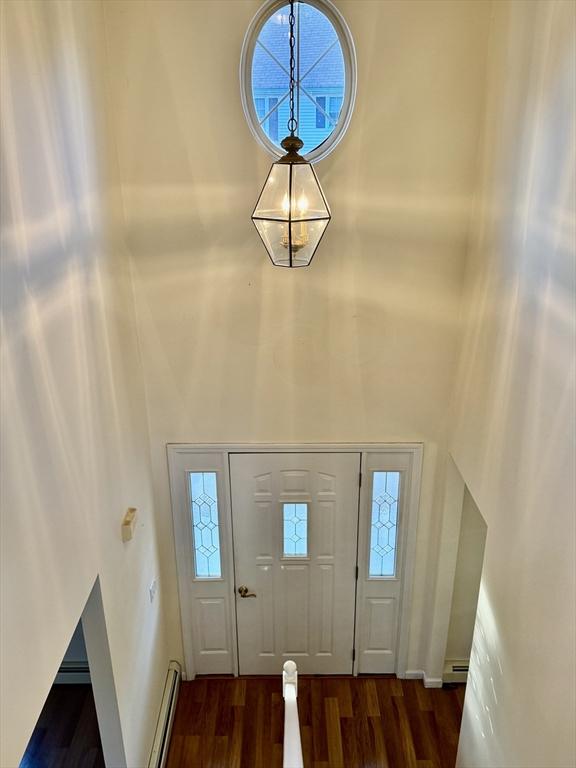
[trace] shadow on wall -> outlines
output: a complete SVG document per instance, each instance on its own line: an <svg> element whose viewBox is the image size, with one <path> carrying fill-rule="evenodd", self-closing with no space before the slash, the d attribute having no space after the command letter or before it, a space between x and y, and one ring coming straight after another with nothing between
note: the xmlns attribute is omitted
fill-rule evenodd
<svg viewBox="0 0 576 768"><path fill-rule="evenodd" d="M444 682L466 682L475 627L487 530L487 526L467 487L464 492L455 575L443 677Z"/></svg>
<svg viewBox="0 0 576 768"><path fill-rule="evenodd" d="M576 21L574 3L551 0L544 2L494 2L493 32L488 60L489 81L478 212L472 231L464 307L466 319L455 404L451 454L489 525L468 684L460 737L458 766L546 766L558 768L576 764L575 629L575 456L574 327L575 265L574 173Z"/></svg>
<svg viewBox="0 0 576 768"><path fill-rule="evenodd" d="M129 261L116 223L121 210L116 197L118 171L110 137L102 2L94 0L77 1L0 2L0 52L2 144L2 450L2 650L0 684L2 691L0 765L14 767L20 759L95 578L100 575L122 714L126 751L133 765L147 761L168 657L160 595L152 606L146 587L159 572L143 382L137 341ZM126 544L120 538L120 521L128 505L139 508L139 528L134 540Z"/></svg>

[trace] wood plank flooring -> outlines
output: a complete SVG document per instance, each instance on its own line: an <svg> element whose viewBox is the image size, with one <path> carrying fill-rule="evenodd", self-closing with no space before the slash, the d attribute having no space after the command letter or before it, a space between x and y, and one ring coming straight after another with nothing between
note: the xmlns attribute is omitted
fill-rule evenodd
<svg viewBox="0 0 576 768"><path fill-rule="evenodd" d="M105 768L91 684L79 685L53 685L19 768Z"/></svg>
<svg viewBox="0 0 576 768"><path fill-rule="evenodd" d="M298 703L305 768L454 768L465 686L457 686L450 689L425 689L421 681L381 677L346 677L330 678L301 676L299 680ZM166 768L282 768L282 749L284 712L280 678L204 678L182 683Z"/></svg>

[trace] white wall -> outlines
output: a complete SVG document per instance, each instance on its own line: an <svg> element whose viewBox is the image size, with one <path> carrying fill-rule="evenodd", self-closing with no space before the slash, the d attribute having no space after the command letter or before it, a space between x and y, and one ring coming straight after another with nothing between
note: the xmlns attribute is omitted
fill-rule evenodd
<svg viewBox="0 0 576 768"><path fill-rule="evenodd" d="M466 661L470 658L481 576L486 535L487 531L486 524L468 490L466 488L463 501L458 548L446 651L446 660Z"/></svg>
<svg viewBox="0 0 576 768"><path fill-rule="evenodd" d="M2 409L1 722L1 767L16 768L98 573L100 578L126 755L131 768L146 764L168 662L160 603L149 604L147 585L159 569L150 477L148 438L128 260L110 225L112 212L118 212L113 148L107 141L104 45L101 3L97 2L21 2L1 3L2 231ZM119 524L128 505L139 508L138 529L132 543L122 544Z"/></svg>
<svg viewBox="0 0 576 768"><path fill-rule="evenodd" d="M237 69L244 32L260 3L232 0L143 2L119 0L105 4L117 135L128 240L134 263L138 318L149 407L156 499L160 515L166 596L170 603L171 653L181 655L179 622L165 449L166 442L263 441L425 441L425 450L410 665L422 669L426 649L446 457L447 414L457 355L458 315L484 89L486 39L490 10L488 2L376 2L357 0L336 3L351 27L358 51L358 99L350 130L335 152L317 167L333 211L332 222L310 270L273 269L249 218L271 160L252 138L242 113ZM441 676L442 653L430 675Z"/></svg>
<svg viewBox="0 0 576 768"><path fill-rule="evenodd" d="M236 76L242 37L258 1L104 2L111 90L128 242L132 251L159 523L156 539L148 468L146 421L127 258L108 221L122 214L107 126L101 5L95 2L22 2L2 2L3 387L2 650L2 768L16 766L94 581L100 573L128 764L144 764L168 656L181 652L164 445L169 441L263 441L424 440L426 449L416 572L411 663L420 666L427 647L442 643L428 634L442 503L451 389L459 343L457 320L483 106L486 37L492 5L484 1L338 2L353 31L359 56L359 92L354 120L341 146L318 168L335 217L310 270L273 270L248 218L270 161L253 141L243 119ZM480 200L463 305L468 312L450 450L490 527L459 757L460 766L567 767L574 755L573 412L573 173L573 8L571 2L495 2ZM139 507L139 529L133 543L121 545L118 524L127 505ZM167 638L158 603L148 604L147 588L162 559Z"/></svg>
<svg viewBox="0 0 576 768"><path fill-rule="evenodd" d="M575 453L574 449L575 253L574 189L575 133L575 5L571 2L496 2L490 58L490 85L482 170L483 181L464 304L468 309L459 380L452 454L488 526L483 574L457 765L467 768L567 768L576 764L575 647Z"/></svg>

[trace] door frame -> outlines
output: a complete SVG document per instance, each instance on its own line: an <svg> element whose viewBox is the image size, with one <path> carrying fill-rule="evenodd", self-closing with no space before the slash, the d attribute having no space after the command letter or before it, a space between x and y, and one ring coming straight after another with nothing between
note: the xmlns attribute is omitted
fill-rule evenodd
<svg viewBox="0 0 576 768"><path fill-rule="evenodd" d="M423 444L418 442L404 443L310 443L296 444L274 443L215 443L211 444L167 443L167 453L172 515L184 658L184 679L191 680L196 676L195 655L198 651L198 628L195 624L193 612L194 590L192 535L186 486L184 477L188 472L214 469L222 473L222 483L218 486L223 492L219 506L219 518L221 529L222 578L218 580L227 615L226 630L229 653L222 655L222 671L239 676L234 571L232 512L229 455L235 453L361 453L361 471L363 475L368 454L408 454L409 468L406 487L402 568L402 584L399 612L396 671L397 677L404 677L407 667L409 631L421 476L422 470ZM360 486L358 520L363 510L367 509L369 484L364 482ZM357 645L359 634L358 619L359 582L358 578L356 583L355 640ZM365 551L357 550L357 564L359 569L367 567ZM357 675L358 657L357 653L353 666L353 674Z"/></svg>

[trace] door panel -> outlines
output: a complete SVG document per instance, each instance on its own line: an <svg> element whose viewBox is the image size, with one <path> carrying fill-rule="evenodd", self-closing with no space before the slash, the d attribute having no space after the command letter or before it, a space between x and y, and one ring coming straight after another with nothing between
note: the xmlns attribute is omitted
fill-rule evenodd
<svg viewBox="0 0 576 768"><path fill-rule="evenodd" d="M357 543L359 453L306 453L248 454L230 454L230 465L239 658L239 674L278 674L286 657L294 657L301 673L330 674L351 674L354 630L355 582ZM244 585L254 597L240 597L237 589Z"/></svg>
<svg viewBox="0 0 576 768"><path fill-rule="evenodd" d="M407 474L410 468L410 457L402 454L384 454L372 453L366 459L360 515L360 547L362 552L358 594L357 623L358 673L395 673L397 669L400 613L400 604L402 595L404 556L406 536L406 498Z"/></svg>
<svg viewBox="0 0 576 768"><path fill-rule="evenodd" d="M395 606L396 600L392 598L377 599L369 598L365 601L368 609L367 613L366 634L366 653L390 654L394 653Z"/></svg>
<svg viewBox="0 0 576 768"><path fill-rule="evenodd" d="M213 599L204 599L202 598L197 600L197 611L200 619L199 624L201 628L200 647L200 653L221 653L226 652L228 632L227 631L227 607L224 599L219 598Z"/></svg>
<svg viewBox="0 0 576 768"><path fill-rule="evenodd" d="M231 531L228 510L227 454L220 451L187 454L176 450L170 457L170 480L174 522L174 539L178 576L186 672L190 677L194 674L228 674L235 672L235 628L233 614Z"/></svg>

